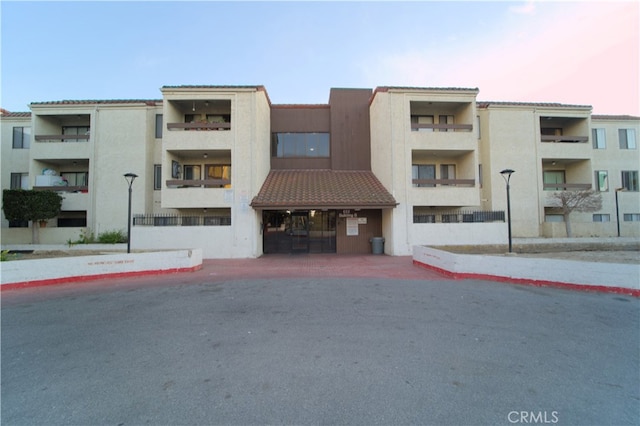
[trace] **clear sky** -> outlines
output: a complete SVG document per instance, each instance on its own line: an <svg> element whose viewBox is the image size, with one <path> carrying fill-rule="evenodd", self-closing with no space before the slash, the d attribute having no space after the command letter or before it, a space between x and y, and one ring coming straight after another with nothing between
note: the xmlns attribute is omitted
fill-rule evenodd
<svg viewBox="0 0 640 426"><path fill-rule="evenodd" d="M555 102L593 106L594 114L640 114L640 9L638 1L572 2L513 1L311 2L124 2L35 2L2 0L1 5L1 81L0 106L11 111L28 111L28 103L72 99L161 99L160 88L165 85L264 85L273 103L327 103L330 87L351 87L402 86L479 88L480 101Z"/></svg>

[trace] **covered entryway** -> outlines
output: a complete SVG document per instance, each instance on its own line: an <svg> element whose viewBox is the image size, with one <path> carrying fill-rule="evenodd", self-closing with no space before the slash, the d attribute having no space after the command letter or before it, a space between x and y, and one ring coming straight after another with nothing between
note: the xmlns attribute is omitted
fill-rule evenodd
<svg viewBox="0 0 640 426"><path fill-rule="evenodd" d="M301 210L291 211L279 210L277 211L263 211L263 250L264 254L273 253L336 253L336 210Z"/></svg>
<svg viewBox="0 0 640 426"><path fill-rule="evenodd" d="M393 196L388 192L371 171L335 170L272 170L267 177L261 189L250 205L255 209L261 211L262 223L263 253L318 253L363 254L371 253L370 238L382 236L382 210L394 208L397 204Z"/></svg>

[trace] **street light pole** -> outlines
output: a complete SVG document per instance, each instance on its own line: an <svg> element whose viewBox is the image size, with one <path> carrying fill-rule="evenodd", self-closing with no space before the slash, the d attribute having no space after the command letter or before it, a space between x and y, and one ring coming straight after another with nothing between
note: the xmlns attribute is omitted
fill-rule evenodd
<svg viewBox="0 0 640 426"><path fill-rule="evenodd" d="M515 172L514 170L510 169L503 169L500 173L503 177L505 181L506 185L507 199L507 208L508 230L508 235L509 253L513 252L512 251L512 241L511 220L510 197L510 180L511 174Z"/></svg>
<svg viewBox="0 0 640 426"><path fill-rule="evenodd" d="M138 176L131 172L124 175L124 177L128 184L128 217L127 240L127 253L130 253L131 229L131 224L132 202L132 186L133 182Z"/></svg>

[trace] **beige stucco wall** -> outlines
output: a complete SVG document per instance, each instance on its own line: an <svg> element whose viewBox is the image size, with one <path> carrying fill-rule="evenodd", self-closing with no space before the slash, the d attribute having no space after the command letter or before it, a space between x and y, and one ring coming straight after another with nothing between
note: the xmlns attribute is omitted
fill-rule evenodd
<svg viewBox="0 0 640 426"><path fill-rule="evenodd" d="M420 205L447 206L453 208L480 205L478 173L477 131L475 105L476 90L432 90L392 89L377 92L370 106L372 170L385 187L389 190L399 204L396 208L383 211L383 235L385 239L385 253L396 255L407 255L411 253L413 245L425 243L423 234L413 232L413 206ZM438 178L440 164L456 164L457 179L475 179L475 187L454 187L440 186L433 188L414 188L411 184L413 162L425 161L436 164ZM425 108L423 112L434 114L441 113L455 114L456 124L469 124L473 126L473 131L457 132L417 132L410 130L411 102L419 102Z"/></svg>
<svg viewBox="0 0 640 426"><path fill-rule="evenodd" d="M513 236L524 237L538 237L541 211L539 204L539 183L542 179L538 162L536 120L531 108L509 107L493 107L479 111L483 125L481 132L481 144L483 151L483 198L487 200L486 204L493 210L507 210L506 184L500 171L506 169L515 170L510 179L511 213Z"/></svg>
<svg viewBox="0 0 640 426"><path fill-rule="evenodd" d="M1 164L0 176L2 185L2 189L9 189L11 182L11 173L29 173L29 161L30 149L13 149L13 131L14 127L31 127L31 117L2 117L0 120L0 128ZM8 228L8 222L5 218L3 210L1 216L2 221L1 225L3 230L2 240L5 237L4 230ZM33 144L33 133L31 136L31 144Z"/></svg>

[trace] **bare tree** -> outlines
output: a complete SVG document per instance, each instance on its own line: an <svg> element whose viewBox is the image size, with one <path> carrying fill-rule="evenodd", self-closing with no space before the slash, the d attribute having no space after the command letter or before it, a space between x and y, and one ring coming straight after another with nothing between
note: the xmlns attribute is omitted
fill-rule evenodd
<svg viewBox="0 0 640 426"><path fill-rule="evenodd" d="M591 212L600 210L602 207L602 199L600 193L593 190L583 190L579 191L566 191L556 192L551 195L551 197L558 201L559 207L562 211L566 228L567 238L572 236L570 219L569 216L573 211L582 212Z"/></svg>

